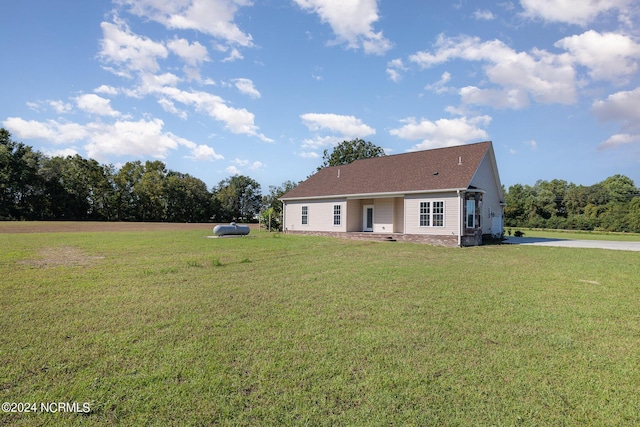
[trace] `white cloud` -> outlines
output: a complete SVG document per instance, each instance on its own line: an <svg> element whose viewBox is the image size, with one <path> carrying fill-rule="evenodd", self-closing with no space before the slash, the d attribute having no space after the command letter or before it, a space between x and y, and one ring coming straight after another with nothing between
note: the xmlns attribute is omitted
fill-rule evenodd
<svg viewBox="0 0 640 427"><path fill-rule="evenodd" d="M384 37L382 31L376 33L372 25L379 20L377 2L376 0L293 0L304 10L318 14L323 23L328 23L337 37L337 42L346 43L349 48L357 49L362 48L366 53L382 55L392 47L392 43Z"/></svg>
<svg viewBox="0 0 640 427"><path fill-rule="evenodd" d="M160 76L152 75L141 76L141 86L130 95L140 97L144 95L152 94L162 99L161 104L166 111L173 111L183 118L183 112L177 109L173 103L177 102L194 108L198 111L224 123L226 128L233 133L255 136L265 142L273 142L273 140L260 133L254 122L255 118L254 114L243 108L230 107L223 98L206 92L193 90L189 91L182 90L174 86L179 80L172 74L168 73Z"/></svg>
<svg viewBox="0 0 640 427"><path fill-rule="evenodd" d="M481 10L479 9L475 11L473 15L476 20L484 20L488 21L496 19L495 18L495 17L491 11L487 10Z"/></svg>
<svg viewBox="0 0 640 427"><path fill-rule="evenodd" d="M46 149L42 151L46 156L51 157L61 157L74 156L80 153L74 148L63 148L65 149L55 150L50 150Z"/></svg>
<svg viewBox="0 0 640 427"><path fill-rule="evenodd" d="M451 79L451 74L448 72L444 72L441 76L440 80L438 82L431 84L425 86L425 89L439 94L449 92L453 89L446 86L446 85Z"/></svg>
<svg viewBox="0 0 640 427"><path fill-rule="evenodd" d="M234 164L235 164L241 167L245 166L249 164L249 162L248 160L238 159L240 158L235 158L235 159L230 162Z"/></svg>
<svg viewBox="0 0 640 427"><path fill-rule="evenodd" d="M185 157L190 158L197 160L217 160L224 159L224 157L216 152L212 147L205 145L199 145L193 144L193 146L188 146L191 150L191 155Z"/></svg>
<svg viewBox="0 0 640 427"><path fill-rule="evenodd" d="M386 72L390 80L397 82L401 80L402 76L402 72L407 70L401 58L398 58L388 62L387 65Z"/></svg>
<svg viewBox="0 0 640 427"><path fill-rule="evenodd" d="M240 175L241 171L236 167L232 165L230 166L229 166L224 170L228 173L232 175Z"/></svg>
<svg viewBox="0 0 640 427"><path fill-rule="evenodd" d="M249 168L249 169L253 171L263 169L266 165L263 163L259 161L254 161Z"/></svg>
<svg viewBox="0 0 640 427"><path fill-rule="evenodd" d="M440 119L435 121L431 121L423 118L419 121L412 117L402 120L403 125L396 129L391 129L390 134L403 139L412 140L423 140L411 148L411 150L421 150L459 145L471 142L476 142L480 140L484 140L488 138L488 133L482 128L489 125L491 117L485 115L470 118L466 117L462 117L451 119Z"/></svg>
<svg viewBox="0 0 640 427"><path fill-rule="evenodd" d="M375 129L365 124L359 119L353 116L341 115L326 113L307 113L300 116L306 126L313 131L325 130L342 135L346 137L355 138L360 138L377 133Z"/></svg>
<svg viewBox="0 0 640 427"><path fill-rule="evenodd" d="M130 71L138 72L142 71L157 72L160 68L157 60L168 56L168 51L162 43L156 42L146 37L134 34L124 22L115 17L115 23L102 22L103 37L100 43L101 49L98 56L106 63L115 65L118 68L110 68L109 70L120 76L127 77L131 77Z"/></svg>
<svg viewBox="0 0 640 427"><path fill-rule="evenodd" d="M71 112L72 108L73 108L71 104L58 100L49 100L48 103L50 107L54 109L54 111L60 114L67 113Z"/></svg>
<svg viewBox="0 0 640 427"><path fill-rule="evenodd" d="M616 148L624 145L631 144L640 144L640 134L615 134L602 143L598 145L598 149L605 149Z"/></svg>
<svg viewBox="0 0 640 427"><path fill-rule="evenodd" d="M155 0L114 0L119 4L128 6L131 13L153 20L160 23L169 29L194 30L210 35L231 44L247 47L253 46L251 35L243 32L234 22L235 15L240 7L251 6L252 2L248 0L183 0L177 1Z"/></svg>
<svg viewBox="0 0 640 427"><path fill-rule="evenodd" d="M614 33L600 33L590 30L585 33L564 38L555 43L555 46L563 48L569 52L575 62L588 68L590 76L595 80L606 80L626 82L626 77L633 75L638 71L638 59L640 59L640 45L628 36Z"/></svg>
<svg viewBox="0 0 640 427"><path fill-rule="evenodd" d="M259 161L250 162L249 160L236 158L230 162L239 167L248 167L249 170L257 170L261 169L265 167L265 164ZM239 171L240 170L236 168L236 170L238 170Z"/></svg>
<svg viewBox="0 0 640 427"><path fill-rule="evenodd" d="M640 86L635 89L630 91L621 91L608 96L606 100L597 100L592 105L592 110L601 121L618 121L623 123L627 126L640 126L640 110L637 105L640 105Z"/></svg>
<svg viewBox="0 0 640 427"><path fill-rule="evenodd" d="M240 92L253 98L260 98L261 96L260 92L255 88L252 80L245 78L238 78L234 80L234 82L236 87Z"/></svg>
<svg viewBox="0 0 640 427"><path fill-rule="evenodd" d="M524 141L523 144L528 146L531 150L536 150L538 145L537 146L537 142L534 140L530 140L528 141Z"/></svg>
<svg viewBox="0 0 640 427"><path fill-rule="evenodd" d="M181 146L190 150L194 158L203 159L222 159L212 148L195 143L163 130L164 122L159 119L133 121L119 120L112 123L93 122L83 125L75 123L61 123L51 120L46 122L28 121L18 118L8 118L2 124L18 137L26 139L43 139L55 144L60 144L78 142L85 142L84 148L88 157L101 161L105 160L111 155L129 155L139 157L145 157L166 158L170 150L174 150Z"/></svg>
<svg viewBox="0 0 640 427"><path fill-rule="evenodd" d="M114 87L106 85L102 85L95 89L94 88L94 92L106 95L117 95L118 93L118 89Z"/></svg>
<svg viewBox="0 0 640 427"><path fill-rule="evenodd" d="M524 10L524 15L531 18L540 18L544 20L555 22L561 22L583 26L593 21L600 15L612 11L616 11L621 15L620 18L623 22L627 13L627 7L632 4L632 0L586 0L582 1L558 0L519 0Z"/></svg>
<svg viewBox="0 0 640 427"><path fill-rule="evenodd" d="M473 86L468 86L460 89L459 93L464 104L473 105L487 105L499 109L505 108L520 109L528 106L530 102L529 97L526 91L518 88L512 89L483 89Z"/></svg>
<svg viewBox="0 0 640 427"><path fill-rule="evenodd" d="M60 100L47 100L45 101L26 102L26 105L31 109L39 112L49 108L53 109L57 114L63 114L70 113L74 107L70 104Z"/></svg>
<svg viewBox="0 0 640 427"><path fill-rule="evenodd" d="M93 114L103 116L116 117L120 115L120 113L112 108L110 104L110 100L94 94L84 94L75 98L76 104L80 110Z"/></svg>
<svg viewBox="0 0 640 427"><path fill-rule="evenodd" d="M166 98L159 98L158 103L163 109L163 110L167 112L175 115L179 117L185 121L188 117L188 113L184 110L178 109L172 101Z"/></svg>
<svg viewBox="0 0 640 427"><path fill-rule="evenodd" d="M410 61L425 69L455 59L461 59L469 61L478 61L486 63L484 69L490 82L501 87L497 89L483 89L475 87L466 88L460 92L466 102L502 107L521 108L527 105L529 96L539 103L550 103L571 104L577 100L575 75L570 56L566 54L557 55L535 48L528 52L517 52L499 40L483 42L477 37L462 36L450 38L440 35L435 44L435 49L433 53L425 51L415 53L409 57Z"/></svg>
<svg viewBox="0 0 640 427"><path fill-rule="evenodd" d="M320 158L320 155L316 152L300 152L299 155L300 157L305 158L309 158L313 159Z"/></svg>
<svg viewBox="0 0 640 427"><path fill-rule="evenodd" d="M197 41L191 44L187 39L177 39L177 38L168 42L167 45L170 50L184 60L189 66L196 66L206 61L209 61L208 53L206 47L202 45Z"/></svg>
<svg viewBox="0 0 640 427"><path fill-rule="evenodd" d="M343 142L344 138L340 136L322 136L316 135L312 138L308 138L303 140L301 146L306 149L317 150L326 147L330 147L335 146L342 142ZM312 153L307 153L307 157L319 157L316 152L314 156Z"/></svg>
<svg viewBox="0 0 640 427"><path fill-rule="evenodd" d="M89 134L85 126L75 123L60 122L53 120L49 120L45 122L40 122L33 120L26 120L16 117L8 117L2 124L19 138L26 139L40 139L47 140L55 144L63 144L78 141L86 138Z"/></svg>
<svg viewBox="0 0 640 427"><path fill-rule="evenodd" d="M163 121L158 119L150 120L128 121L117 121L111 124L92 123L87 126L92 133L88 143L84 147L87 151L88 158L104 159L111 155L129 155L143 157L149 156L162 159L166 158L169 151L177 149L181 145L189 148L194 147L194 143L168 132L163 132Z"/></svg>
<svg viewBox="0 0 640 427"><path fill-rule="evenodd" d="M620 123L624 132L613 135L604 142L599 145L599 148L604 149L617 147L623 145L640 142L640 111L637 107L640 103L640 87L630 91L623 91L612 94L605 100L597 100L592 105L592 111L600 121L614 121Z"/></svg>
<svg viewBox="0 0 640 427"><path fill-rule="evenodd" d="M229 55L221 61L224 62L232 62L238 60L244 59L244 57L238 49L235 48L231 49Z"/></svg>

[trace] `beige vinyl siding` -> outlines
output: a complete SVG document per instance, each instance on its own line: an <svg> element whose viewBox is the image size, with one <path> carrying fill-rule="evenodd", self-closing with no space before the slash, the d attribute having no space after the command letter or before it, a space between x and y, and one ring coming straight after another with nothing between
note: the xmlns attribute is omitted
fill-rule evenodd
<svg viewBox="0 0 640 427"><path fill-rule="evenodd" d="M373 232L388 233L393 232L394 199L390 198L383 199L374 199L374 223Z"/></svg>
<svg viewBox="0 0 640 427"><path fill-rule="evenodd" d="M497 186L500 185L496 180L490 160L489 156L485 156L471 182L471 185L486 191L483 197L483 202L481 210L481 222L483 234L493 234L492 221L488 214L490 210L496 215L502 215L502 207L500 204L500 197ZM502 231L498 229L496 232Z"/></svg>
<svg viewBox="0 0 640 427"><path fill-rule="evenodd" d="M347 202L343 199L337 199L335 200L309 201L289 201L286 203L285 214L286 221L285 228L292 231L329 231L342 232L346 231L348 214L347 211ZM334 216L334 205L341 205L341 224L338 226L333 224ZM308 212L308 224L305 225L301 224L302 214L301 216L302 206L307 206Z"/></svg>
<svg viewBox="0 0 640 427"><path fill-rule="evenodd" d="M355 199L351 199L346 202L347 209L346 216L346 230L349 232L357 232L362 231L362 205L361 200Z"/></svg>
<svg viewBox="0 0 640 427"><path fill-rule="evenodd" d="M459 207L456 193L442 193L438 194L432 194L414 195L406 196L405 201L404 229L406 234L454 235L459 235L458 214ZM444 202L444 227L435 227L431 226L425 227L420 227L420 202L438 202L440 201Z"/></svg>
<svg viewBox="0 0 640 427"><path fill-rule="evenodd" d="M394 199L394 224L393 233L404 233L404 198L399 197Z"/></svg>

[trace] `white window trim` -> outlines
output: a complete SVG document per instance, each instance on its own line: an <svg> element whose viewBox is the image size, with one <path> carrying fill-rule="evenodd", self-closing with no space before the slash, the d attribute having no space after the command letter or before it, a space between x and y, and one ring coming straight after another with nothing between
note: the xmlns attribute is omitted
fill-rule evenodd
<svg viewBox="0 0 640 427"><path fill-rule="evenodd" d="M423 200L419 202L418 209L418 226L421 228L444 228L446 224L445 225L446 211L446 205L444 200ZM425 215L428 215L428 221L429 225L421 225L421 216L423 215L421 212L422 207L422 203L428 203L428 213ZM442 213L434 213L434 203L442 203ZM442 215L442 225L434 225L434 217L437 215Z"/></svg>
<svg viewBox="0 0 640 427"><path fill-rule="evenodd" d="M309 209L307 205L303 205L305 206L301 206L301 225L304 226L308 226L309 224ZM305 224L304 219L306 216L306 222ZM306 215L304 212L306 208Z"/></svg>
<svg viewBox="0 0 640 427"><path fill-rule="evenodd" d="M467 199L465 205L465 226L470 229L475 228L476 224L475 225L476 209L476 204L475 200L471 199ZM469 209L470 203L472 204L473 208L473 214L471 218L472 220L470 225L469 223L469 216L470 218Z"/></svg>
<svg viewBox="0 0 640 427"><path fill-rule="evenodd" d="M342 216L342 205L338 204L334 204L336 205L333 205L333 226L337 227L341 226L342 220L341 222ZM336 207L338 212L336 215ZM336 217L338 221L338 223L336 223L336 222Z"/></svg>

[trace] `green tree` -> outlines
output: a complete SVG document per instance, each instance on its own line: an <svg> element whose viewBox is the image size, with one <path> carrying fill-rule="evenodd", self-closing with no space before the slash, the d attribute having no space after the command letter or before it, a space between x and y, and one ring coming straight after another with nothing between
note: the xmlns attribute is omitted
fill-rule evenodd
<svg viewBox="0 0 640 427"><path fill-rule="evenodd" d="M212 207L212 196L204 182L196 178L189 175L173 171L169 171L167 175L165 188L167 204L167 220L174 222L207 222L213 214Z"/></svg>
<svg viewBox="0 0 640 427"><path fill-rule="evenodd" d="M167 172L165 164L158 160L154 161L146 161L143 168L143 172L138 181L134 183L134 191L140 204L141 219L144 221L161 221L165 219L166 210L167 204L165 192L165 179Z"/></svg>
<svg viewBox="0 0 640 427"><path fill-rule="evenodd" d="M38 207L41 203L42 187L42 182L38 174L41 161L43 157L41 153L34 151L30 147L12 140L11 135L6 129L0 127L0 219L38 219Z"/></svg>
<svg viewBox="0 0 640 427"><path fill-rule="evenodd" d="M240 222L251 222L256 218L260 211L262 198L260 184L247 176L237 175L220 182L214 191L214 198L217 202L219 209L214 219L219 222L237 221Z"/></svg>
<svg viewBox="0 0 640 427"><path fill-rule="evenodd" d="M262 201L261 222L272 230L282 230L282 215L283 205L279 198L283 195L298 185L292 181L286 181L280 186L269 186L269 194L263 196Z"/></svg>
<svg viewBox="0 0 640 427"><path fill-rule="evenodd" d="M356 139L348 141L344 141L336 146L330 154L327 148L325 149L323 155L323 164L316 169L319 170L325 167L343 165L351 163L356 160L384 156L385 154L383 149L367 141L367 142L361 139Z"/></svg>
<svg viewBox="0 0 640 427"><path fill-rule="evenodd" d="M43 159L39 173L44 183L44 191L46 196L40 209L42 217L57 219L109 219L109 206L112 196L113 190L110 180L110 169L101 165L93 159L87 160L76 154L72 156L47 158Z"/></svg>
<svg viewBox="0 0 640 427"><path fill-rule="evenodd" d="M137 183L141 180L144 173L144 167L140 161L126 162L118 171L114 177L114 187L115 195L114 206L116 213L116 218L121 221L136 220L141 220L142 216L142 209L139 192L135 188Z"/></svg>
<svg viewBox="0 0 640 427"><path fill-rule="evenodd" d="M638 191L635 186L633 180L623 175L618 174L607 178L601 184L608 192L610 199L615 202L628 202Z"/></svg>
<svg viewBox="0 0 640 427"><path fill-rule="evenodd" d="M506 206L504 210L505 220L505 225L510 226L522 226L526 225L532 216L535 215L535 196L531 187L527 185L517 184L510 186L505 196Z"/></svg>

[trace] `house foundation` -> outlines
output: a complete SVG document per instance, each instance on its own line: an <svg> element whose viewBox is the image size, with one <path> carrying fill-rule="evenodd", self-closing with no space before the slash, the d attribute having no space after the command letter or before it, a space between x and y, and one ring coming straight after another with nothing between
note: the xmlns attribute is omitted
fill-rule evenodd
<svg viewBox="0 0 640 427"><path fill-rule="evenodd" d="M335 232L287 230L288 234L308 235L360 240L385 241L395 241L410 242L428 244L435 246L452 247L458 247L458 241L457 236L435 235L406 234L396 233L382 233L360 232Z"/></svg>

